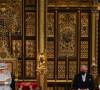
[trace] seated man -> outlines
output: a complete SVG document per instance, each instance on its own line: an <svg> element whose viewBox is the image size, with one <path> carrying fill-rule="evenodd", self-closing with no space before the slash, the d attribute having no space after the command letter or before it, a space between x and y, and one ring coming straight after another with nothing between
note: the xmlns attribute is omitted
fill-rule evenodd
<svg viewBox="0 0 100 90"><path fill-rule="evenodd" d="M12 80L11 75L12 74L8 71L6 71L7 67L8 66L4 63L0 63L0 90L12 90L10 86Z"/></svg>
<svg viewBox="0 0 100 90"><path fill-rule="evenodd" d="M93 87L94 89L92 74L91 76L88 72L87 74L87 66L86 65L82 65L80 69L81 73L80 71L80 74L75 75L75 77L73 83L73 88L76 90L93 90Z"/></svg>

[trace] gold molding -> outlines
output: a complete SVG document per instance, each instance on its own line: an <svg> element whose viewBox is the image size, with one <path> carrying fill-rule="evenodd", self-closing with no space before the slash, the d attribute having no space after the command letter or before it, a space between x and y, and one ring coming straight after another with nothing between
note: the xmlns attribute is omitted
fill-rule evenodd
<svg viewBox="0 0 100 90"><path fill-rule="evenodd" d="M99 15L99 11L97 11L96 14L96 60L97 70L96 68L97 72L96 70L98 76L98 25Z"/></svg>
<svg viewBox="0 0 100 90"><path fill-rule="evenodd" d="M96 65L95 60L96 60L95 53L95 35L96 32L95 29L96 31L95 27L96 29L95 24L96 23L95 20L96 20L95 15L96 11L94 10L92 10L92 66L95 66Z"/></svg>
<svg viewBox="0 0 100 90"><path fill-rule="evenodd" d="M68 67L69 62L68 57L67 55L67 69L66 73L67 71L66 76L66 80L68 80L69 69L68 71L69 68Z"/></svg>
<svg viewBox="0 0 100 90"><path fill-rule="evenodd" d="M36 83L37 80L28 79L24 79L25 83L27 81L35 81ZM19 79L18 81L20 81Z"/></svg>
<svg viewBox="0 0 100 90"><path fill-rule="evenodd" d="M55 24L55 33L56 31L55 38L55 65L54 63L55 67L55 80L57 80L57 27L58 27L57 23L57 19L58 17L57 16L58 12L56 8L55 13L55 19L56 17Z"/></svg>
<svg viewBox="0 0 100 90"><path fill-rule="evenodd" d="M71 80L47 80L48 84L50 82L60 82L58 83L64 82L69 83L67 82L71 83L73 81Z"/></svg>
<svg viewBox="0 0 100 90"><path fill-rule="evenodd" d="M24 24L24 0L23 1L23 81L24 79L24 29L25 31Z"/></svg>
<svg viewBox="0 0 100 90"><path fill-rule="evenodd" d="M23 79L25 80L21 79L18 79L18 82L24 82L22 81L27 82L37 82L37 80L35 79Z"/></svg>
<svg viewBox="0 0 100 90"><path fill-rule="evenodd" d="M45 18L44 13L44 0L40 0L40 53L44 53L44 16Z"/></svg>
<svg viewBox="0 0 100 90"><path fill-rule="evenodd" d="M78 33L79 31L78 36L78 74L80 70L80 40L81 36L80 38L81 33L80 35L81 32L80 25L81 22L80 21L81 17L79 16L81 16L80 9L78 11L78 22L79 20L78 25Z"/></svg>
<svg viewBox="0 0 100 90"><path fill-rule="evenodd" d="M74 7L81 8L82 7L83 8L92 7L92 5L48 5L48 9L50 7Z"/></svg>
<svg viewBox="0 0 100 90"><path fill-rule="evenodd" d="M36 33L37 40L36 38L37 42L37 53L39 51L38 48L38 43L39 45L38 41L38 37L39 39L38 34L38 24L39 26L38 21L38 10L39 12L38 7L39 7L38 4L38 0L37 0L36 4L37 3L36 11L36 15L37 19L36 17L37 23L36 31L37 35Z"/></svg>

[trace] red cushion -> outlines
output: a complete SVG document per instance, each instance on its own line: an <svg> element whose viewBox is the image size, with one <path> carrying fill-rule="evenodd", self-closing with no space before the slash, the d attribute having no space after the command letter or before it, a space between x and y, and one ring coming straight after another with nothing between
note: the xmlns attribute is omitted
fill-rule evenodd
<svg viewBox="0 0 100 90"><path fill-rule="evenodd" d="M19 89L22 85L23 86L23 90L29 90L29 86L32 86L32 89L35 89L37 87L37 83L31 82L21 82L23 83L18 83L18 87Z"/></svg>

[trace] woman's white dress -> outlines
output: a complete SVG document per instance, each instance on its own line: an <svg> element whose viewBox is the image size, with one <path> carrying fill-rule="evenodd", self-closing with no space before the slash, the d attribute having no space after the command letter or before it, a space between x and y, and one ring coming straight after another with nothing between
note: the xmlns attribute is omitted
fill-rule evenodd
<svg viewBox="0 0 100 90"><path fill-rule="evenodd" d="M3 81L7 79L8 78L10 78L10 80L6 81L9 83L7 84L0 84L0 90L12 90L10 86L12 80L11 75L12 74L8 71L4 74L0 74L0 81Z"/></svg>

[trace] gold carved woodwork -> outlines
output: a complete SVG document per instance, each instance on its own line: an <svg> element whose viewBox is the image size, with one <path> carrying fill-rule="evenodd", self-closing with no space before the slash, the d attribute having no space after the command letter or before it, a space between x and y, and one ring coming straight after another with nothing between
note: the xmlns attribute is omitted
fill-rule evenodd
<svg viewBox="0 0 100 90"><path fill-rule="evenodd" d="M0 54L3 53L1 54L5 56L0 56L0 62L9 63L9 64L8 68L12 69L10 68L14 69L9 71L13 71L10 73L13 73L11 74L15 76L15 90L17 90L18 76L18 60L17 56L13 57L10 52L9 53L7 46L6 48L3 41L2 46L0 50ZM14 52L16 53L18 52ZM17 55L18 54L16 54L16 55ZM13 65L10 65L11 64ZM11 66L12 66L12 67L11 68Z"/></svg>
<svg viewBox="0 0 100 90"><path fill-rule="evenodd" d="M46 0L40 0L40 31L39 29L40 33L40 53L44 53L44 1Z"/></svg>
<svg viewBox="0 0 100 90"><path fill-rule="evenodd" d="M39 55L41 54L37 53L37 80L38 84L41 89L42 90L46 90L47 86L46 87L47 83L47 65L46 67L47 63L47 55L45 50L45 54Z"/></svg>
<svg viewBox="0 0 100 90"><path fill-rule="evenodd" d="M45 24L46 17L46 13L48 12L45 11L47 7L46 6L47 2L46 4L47 0L38 0L36 1L40 3L38 3L40 7L38 7L38 11L40 11L36 13L39 15L37 15L39 18L39 23L38 21L39 25L38 23L39 27L38 29L40 30L36 31L39 33L39 41L37 47L39 47L39 50L37 50L37 81L39 86L41 90L47 90L47 65L46 67L47 63L47 52L45 50L46 46L45 48L46 44L45 41L45 37L46 33L45 35L46 27L45 29L46 24L45 26L46 22Z"/></svg>
<svg viewBox="0 0 100 90"><path fill-rule="evenodd" d="M20 34L22 33L22 26L21 28L22 24L23 23L19 23L23 20L21 20L22 18L22 0L18 0L12 1L13 0L8 0L8 2L3 0L3 1L0 2L0 20L1 18L4 19L4 23L7 23L3 25L5 26L1 25L3 27L0 27L1 28L0 31L1 33L5 33L12 34L10 33L15 34L17 34L15 33Z"/></svg>
<svg viewBox="0 0 100 90"><path fill-rule="evenodd" d="M97 9L96 16L96 66L97 64L96 71L97 73L95 74L98 74L98 25L99 15L99 11Z"/></svg>
<svg viewBox="0 0 100 90"><path fill-rule="evenodd" d="M91 9L92 19L92 62L91 69L91 73L95 78L98 74L98 68L97 70L98 66L98 25L99 13L97 7L93 7L92 11Z"/></svg>

